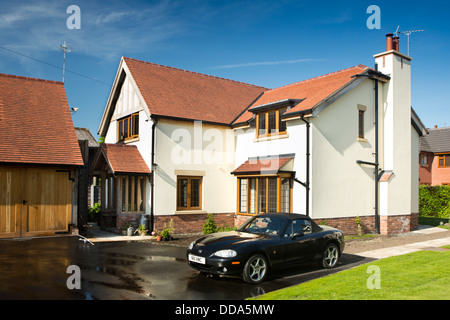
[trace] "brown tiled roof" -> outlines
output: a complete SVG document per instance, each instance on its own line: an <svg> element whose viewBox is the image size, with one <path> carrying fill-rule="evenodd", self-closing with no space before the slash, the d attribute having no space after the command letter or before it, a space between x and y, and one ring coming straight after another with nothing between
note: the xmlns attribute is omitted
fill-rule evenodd
<svg viewBox="0 0 450 320"><path fill-rule="evenodd" d="M160 65L124 57L125 62L129 69L148 107L151 114L155 115L210 122L222 124L229 124L245 110L248 106L264 92L267 88L260 87L244 83L203 74Z"/></svg>
<svg viewBox="0 0 450 320"><path fill-rule="evenodd" d="M0 163L17 163L63 165L83 165L81 154L71 116L63 83L59 82L23 77L4 74L0 74Z"/></svg>
<svg viewBox="0 0 450 320"><path fill-rule="evenodd" d="M276 173L280 171L289 161L293 159L293 157L283 157L274 156L270 157L267 157L250 159L246 161L232 172L232 174L243 174L256 173L260 174L269 173Z"/></svg>
<svg viewBox="0 0 450 320"><path fill-rule="evenodd" d="M353 80L352 75L360 74L369 68L363 65L359 65L354 67L335 72L274 89L267 91L253 104L252 108L283 100L292 99L302 100L302 101L286 112L285 115L310 110L319 105L323 101L337 92ZM247 110L234 122L235 124L245 122L253 118L253 114L251 111Z"/></svg>
<svg viewBox="0 0 450 320"><path fill-rule="evenodd" d="M98 151L101 152L109 166L113 174L127 173L142 174L150 174L151 172L139 151L135 145L115 144L107 144L103 143L105 144L101 144L101 149ZM95 166L95 159L94 164Z"/></svg>

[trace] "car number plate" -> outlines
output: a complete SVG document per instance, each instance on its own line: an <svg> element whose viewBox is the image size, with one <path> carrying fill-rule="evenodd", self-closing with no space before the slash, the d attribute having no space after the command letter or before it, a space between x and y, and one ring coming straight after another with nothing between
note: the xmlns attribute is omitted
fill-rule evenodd
<svg viewBox="0 0 450 320"><path fill-rule="evenodd" d="M189 261L195 262L197 263L204 264L206 263L206 259L203 257L198 256L190 254L189 253L188 259L189 257Z"/></svg>

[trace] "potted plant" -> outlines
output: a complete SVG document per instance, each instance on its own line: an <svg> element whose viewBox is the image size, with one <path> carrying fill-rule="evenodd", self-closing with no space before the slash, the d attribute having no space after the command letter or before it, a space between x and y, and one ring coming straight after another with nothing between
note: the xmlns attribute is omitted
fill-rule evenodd
<svg viewBox="0 0 450 320"><path fill-rule="evenodd" d="M170 230L168 228L164 229L161 233L161 236L164 241L168 241L172 239L171 238Z"/></svg>
<svg viewBox="0 0 450 320"><path fill-rule="evenodd" d="M126 224L121 227L121 232L123 236L126 236L127 234L127 230L129 226L129 223Z"/></svg>
<svg viewBox="0 0 450 320"><path fill-rule="evenodd" d="M139 235L141 236L145 236L147 234L148 230L145 229L145 225L144 224L140 224L138 230Z"/></svg>

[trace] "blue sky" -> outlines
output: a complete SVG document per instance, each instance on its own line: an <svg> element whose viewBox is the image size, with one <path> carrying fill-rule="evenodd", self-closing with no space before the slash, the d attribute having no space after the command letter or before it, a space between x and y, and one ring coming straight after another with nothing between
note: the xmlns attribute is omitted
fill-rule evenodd
<svg viewBox="0 0 450 320"><path fill-rule="evenodd" d="M89 128L96 138L99 124L121 56L125 56L156 63L273 88L360 64L373 67L373 55L385 51L385 34L396 31L398 24L401 30L425 29L425 32L410 35L410 54L412 58L412 99L413 107L427 127L450 126L450 65L448 61L450 49L449 3L440 1L298 1L140 1L136 0L118 1L53 0L8 2L0 0L0 73L11 74L62 81L63 54L58 48L65 40L73 49L67 56L65 86L70 107L80 108L73 116L74 126ZM381 10L381 29L368 29L366 22L370 15L366 12L369 5L377 5ZM71 14L65 11L71 5L77 5L81 11L81 29L68 29L66 23ZM407 37L401 34L400 51L407 54ZM21 55L4 49L13 50Z"/></svg>

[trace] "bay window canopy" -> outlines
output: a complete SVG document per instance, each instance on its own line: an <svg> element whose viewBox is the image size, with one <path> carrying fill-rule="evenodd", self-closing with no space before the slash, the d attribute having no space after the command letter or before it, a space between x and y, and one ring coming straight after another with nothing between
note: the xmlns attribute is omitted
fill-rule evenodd
<svg viewBox="0 0 450 320"><path fill-rule="evenodd" d="M280 155L260 157L254 157L250 158L233 171L232 174L237 175L260 174L276 174L282 172L293 172L293 162L295 154L289 154L285 155Z"/></svg>

